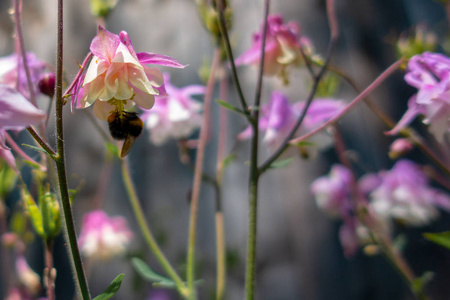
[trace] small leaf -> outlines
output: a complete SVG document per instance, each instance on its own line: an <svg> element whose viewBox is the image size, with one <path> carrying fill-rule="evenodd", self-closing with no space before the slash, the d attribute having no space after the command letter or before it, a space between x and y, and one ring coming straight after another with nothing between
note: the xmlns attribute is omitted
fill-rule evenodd
<svg viewBox="0 0 450 300"><path fill-rule="evenodd" d="M119 149L115 144L111 143L106 143L106 147L109 152L115 157L119 157Z"/></svg>
<svg viewBox="0 0 450 300"><path fill-rule="evenodd" d="M227 157L226 156L224 160L223 158L222 164L222 168L225 169L229 164L235 160L236 160L237 156L236 154L232 153L230 153Z"/></svg>
<svg viewBox="0 0 450 300"><path fill-rule="evenodd" d="M450 249L450 231L446 231L448 232L434 233L424 233L423 236L430 241L435 243L448 249Z"/></svg>
<svg viewBox="0 0 450 300"><path fill-rule="evenodd" d="M296 146L300 147L315 146L316 146L316 144L312 142L305 141L301 141L297 143Z"/></svg>
<svg viewBox="0 0 450 300"><path fill-rule="evenodd" d="M144 261L136 257L131 259L131 262L136 271L145 279L148 281L156 283L159 285L166 287L174 287L175 283L171 280L154 272Z"/></svg>
<svg viewBox="0 0 450 300"><path fill-rule="evenodd" d="M118 291L119 290L124 277L124 274L120 274L115 278L105 290L105 291L93 299L94 300L105 300L109 299L115 295Z"/></svg>
<svg viewBox="0 0 450 300"><path fill-rule="evenodd" d="M286 167L292 162L293 158L288 158L284 159L278 160L274 162L270 165L270 168L282 168Z"/></svg>
<svg viewBox="0 0 450 300"><path fill-rule="evenodd" d="M417 293L422 293L425 286L427 284L434 278L434 273L429 271L426 272L422 274L423 275L417 278L412 282L412 286L413 290Z"/></svg>
<svg viewBox="0 0 450 300"><path fill-rule="evenodd" d="M225 101L221 100L216 100L217 103L225 108L230 110L241 114L245 116L247 116L243 111L236 107L232 105Z"/></svg>
<svg viewBox="0 0 450 300"><path fill-rule="evenodd" d="M47 151L42 148L27 144L21 144L24 146L40 152L42 152L50 156L51 156Z"/></svg>

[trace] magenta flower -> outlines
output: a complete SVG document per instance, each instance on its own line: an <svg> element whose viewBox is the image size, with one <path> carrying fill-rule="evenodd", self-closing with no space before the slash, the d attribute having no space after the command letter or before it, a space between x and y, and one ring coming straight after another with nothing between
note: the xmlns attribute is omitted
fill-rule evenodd
<svg viewBox="0 0 450 300"><path fill-rule="evenodd" d="M157 96L154 107L150 110L146 110L142 116L142 119L145 123L146 128L150 131L150 140L156 145L161 145L169 139L178 139L185 138L192 134L201 125L202 119L201 111L202 107L201 103L193 99L192 96L205 93L205 87L200 85L193 85L182 88L177 88L170 83L170 76L166 72L164 75L165 88L168 94L164 96Z"/></svg>
<svg viewBox="0 0 450 300"><path fill-rule="evenodd" d="M311 42L306 38L300 36L299 25L295 22L290 22L284 25L282 15L272 15L268 17L268 23L265 50L264 75L274 75L281 74L287 66L299 63L301 59L300 47L303 47L306 54L311 54ZM259 32L253 34L253 39L251 48L244 53L235 60L236 65L256 65L260 62L263 31L263 23Z"/></svg>
<svg viewBox="0 0 450 300"><path fill-rule="evenodd" d="M315 198L317 206L332 216L344 218L350 215L352 210L351 201L351 186L354 179L350 170L341 165L334 165L328 175L317 178L311 185L311 191Z"/></svg>
<svg viewBox="0 0 450 300"><path fill-rule="evenodd" d="M8 56L2 57L0 59L0 83L8 86L17 90L28 99L30 98L30 94L27 81L26 75L24 70L22 57L15 53ZM26 54L27 58L28 68L29 66L31 80L36 94L38 91L38 82L40 77L43 73L46 67L45 63L39 60L34 53L30 52Z"/></svg>
<svg viewBox="0 0 450 300"><path fill-rule="evenodd" d="M299 102L291 105L287 97L280 92L273 92L269 103L261 105L259 125L259 130L264 132L264 136L263 141L270 147L274 147L280 145L294 127L297 120L302 112L305 103ZM327 99L315 99L312 103L308 110L304 120L300 128L296 133L296 135L308 132L316 128L339 112L344 106L343 101ZM249 127L237 137L240 139L246 139L252 137L252 129ZM323 136L315 139L321 148L329 145L329 139L325 138L328 142L323 142L325 134L318 134Z"/></svg>
<svg viewBox="0 0 450 300"><path fill-rule="evenodd" d="M174 59L167 56L146 52L136 53L127 33L123 30L119 36L110 32L99 25L97 36L92 41L90 47L93 57L85 74L78 82L75 88L75 94L73 98L73 103L78 102L78 108L86 108L95 103L94 112L99 119L106 120L112 111L122 112L136 104L142 108L149 109L153 106L155 95L165 94L163 77L161 71L155 68L146 67L146 63L178 68L186 67Z"/></svg>
<svg viewBox="0 0 450 300"><path fill-rule="evenodd" d="M132 232L129 229L125 218L120 216L110 217L103 211L97 210L86 214L83 218L83 222L79 240L79 245L82 253L86 256L94 259L107 260L124 253L133 236Z"/></svg>
<svg viewBox="0 0 450 300"><path fill-rule="evenodd" d="M388 134L396 134L419 115L425 115L424 123L429 125L429 129L438 141L442 143L446 134L450 133L450 59L444 55L426 52L412 57L408 64L408 68L405 77L405 81L418 89L418 93L412 96L408 103L408 109L399 122Z"/></svg>
<svg viewBox="0 0 450 300"><path fill-rule="evenodd" d="M369 196L371 201L370 206L375 214L382 219L392 218L400 221L405 224L413 226L419 226L426 225L438 216L438 207L442 208L450 212L450 196L439 190L431 187L425 174L418 165L408 160L399 160L390 171L383 171L379 173L378 186L375 186Z"/></svg>

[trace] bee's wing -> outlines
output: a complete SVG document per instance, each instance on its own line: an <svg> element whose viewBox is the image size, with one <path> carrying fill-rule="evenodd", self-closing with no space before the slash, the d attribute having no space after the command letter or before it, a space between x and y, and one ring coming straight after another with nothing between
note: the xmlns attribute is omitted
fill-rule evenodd
<svg viewBox="0 0 450 300"><path fill-rule="evenodd" d="M125 140L122 147L121 154L121 158L124 158L130 151L136 139L136 137L129 135L128 135Z"/></svg>

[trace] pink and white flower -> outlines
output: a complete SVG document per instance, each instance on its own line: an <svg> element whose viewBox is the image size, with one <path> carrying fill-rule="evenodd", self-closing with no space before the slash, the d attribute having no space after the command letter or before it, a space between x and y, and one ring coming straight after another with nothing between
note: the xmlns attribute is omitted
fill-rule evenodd
<svg viewBox="0 0 450 300"><path fill-rule="evenodd" d="M114 34L99 26L97 35L92 41L90 47L93 57L85 74L77 82L73 99L73 105L78 101L78 108L86 108L95 103L94 112L99 119L106 120L110 112L117 109L121 110L130 108L135 105L145 109L150 109L154 103L155 96L165 94L163 75L160 70L146 66L148 64L153 64L178 68L186 67L170 57L146 52L136 53L127 32L123 31L118 35Z"/></svg>
<svg viewBox="0 0 450 300"><path fill-rule="evenodd" d="M305 54L311 54L312 50L311 42L307 38L300 35L300 31L298 23L294 22L290 22L286 24L283 23L283 19L281 15L272 15L268 17L268 23L265 50L264 75L277 75L281 73L286 66L295 64L301 61L301 55L300 48L303 47ZM239 57L235 61L236 65L256 65L260 62L263 32L263 23L259 32L253 34L252 47Z"/></svg>
<svg viewBox="0 0 450 300"><path fill-rule="evenodd" d="M110 217L103 211L97 210L89 213L84 216L79 241L80 251L87 257L102 260L107 260L125 253L126 249L130 242L133 236L132 232L129 229L125 218L120 216Z"/></svg>
<svg viewBox="0 0 450 300"><path fill-rule="evenodd" d="M192 85L182 88L178 88L171 84L169 74L165 73L164 76L165 88L168 94L164 96L156 96L156 100L155 104L151 110L146 110L142 116L144 122L146 127L150 132L150 140L156 145L161 145L169 139L177 139L186 138L201 126L202 118L201 112L202 108L201 103L192 98L193 95L205 94L205 87L200 85Z"/></svg>
<svg viewBox="0 0 450 300"><path fill-rule="evenodd" d="M450 196L440 190L430 187L428 180L425 174L418 165L408 160L399 160L390 171L382 171L378 174L379 184L373 188L369 195L370 201L370 206L375 214L382 219L395 219L407 225L414 226L422 226L427 224L438 217L439 213L438 208L441 208L450 211Z"/></svg>
<svg viewBox="0 0 450 300"><path fill-rule="evenodd" d="M30 103L23 95L13 88L3 84L0 84L0 158L4 159L8 165L17 171L14 158L10 150L5 143L5 130L21 130L30 125L36 125L42 122L46 118L46 114Z"/></svg>
<svg viewBox="0 0 450 300"><path fill-rule="evenodd" d="M3 84L15 89L21 93L25 98L30 99L30 92L28 86L25 70L23 66L23 60L21 56L15 53L8 56L2 57L0 59L0 84ZM46 67L46 63L38 59L34 53L29 52L26 55L31 79L35 93L39 92L38 91L38 84L40 76L42 75Z"/></svg>
<svg viewBox="0 0 450 300"><path fill-rule="evenodd" d="M434 53L426 52L422 54L412 57L408 64L408 68L405 77L405 81L418 89L418 93L412 96L408 103L408 109L395 127L387 133L391 135L396 134L411 122L419 115L425 115L423 123L429 125L429 130L440 143L444 142L446 136L450 131L450 59L444 55Z"/></svg>

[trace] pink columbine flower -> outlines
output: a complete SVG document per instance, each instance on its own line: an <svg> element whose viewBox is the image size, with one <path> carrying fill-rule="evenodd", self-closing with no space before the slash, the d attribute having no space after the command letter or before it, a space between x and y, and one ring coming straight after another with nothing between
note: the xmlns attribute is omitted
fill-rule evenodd
<svg viewBox="0 0 450 300"><path fill-rule="evenodd" d="M167 56L146 52L136 53L127 32L123 31L118 35L114 34L99 26L97 35L92 41L90 47L93 57L85 74L78 82L75 88L75 94L73 98L73 103L78 102L78 108L86 108L95 103L94 112L99 119L106 120L111 111L117 110L122 111L135 105L148 110L153 106L155 95L165 94L163 76L160 70L145 66L149 64L153 64L178 68L186 67L174 59Z"/></svg>
<svg viewBox="0 0 450 300"><path fill-rule="evenodd" d="M0 59L0 83L8 86L17 90L28 99L30 98L30 92L28 86L25 70L23 66L23 60L21 56L15 53L8 56L2 57ZM38 91L37 87L40 76L42 75L46 67L46 64L38 59L34 53L30 52L26 54L28 66L29 67L31 80L36 94Z"/></svg>
<svg viewBox="0 0 450 300"><path fill-rule="evenodd" d="M351 201L351 195L350 191L352 183L354 180L352 172L342 165L334 165L328 175L317 178L311 185L311 191L315 198L317 206L332 216L345 218L343 217L349 216L352 210Z"/></svg>
<svg viewBox="0 0 450 300"><path fill-rule="evenodd" d="M398 220L407 225L416 226L421 226L429 223L439 215L438 208L442 208L450 212L450 196L439 190L431 187L425 174L418 165L408 160L399 160L390 171L383 171L378 174L379 180L379 184L372 191L369 196L371 201L370 206L374 213L382 219L392 218Z"/></svg>
<svg viewBox="0 0 450 300"><path fill-rule="evenodd" d="M283 72L286 66L295 64L301 61L301 56L300 47L303 47L305 54L311 54L311 42L307 38L300 36L299 25L295 22L283 23L283 19L281 15L272 15L268 17L268 23L265 50L264 75L277 75ZM256 65L260 62L263 31L263 23L259 32L253 34L253 39L251 48L244 53L235 60L236 65Z"/></svg>
<svg viewBox="0 0 450 300"><path fill-rule="evenodd" d="M280 92L273 92L269 103L261 105L259 125L259 130L264 132L263 141L270 147L274 147L280 145L294 127L296 122L304 108L305 102L299 102L291 105L287 97ZM345 106L343 101L328 99L316 99L311 104L300 128L295 135L306 133L316 128L339 112ZM326 138L326 134L318 134L323 136L313 140L323 148L329 145L329 138ZM249 127L237 137L240 139L246 139L252 137L252 129Z"/></svg>
<svg viewBox="0 0 450 300"><path fill-rule="evenodd" d="M429 130L441 144L445 140L445 136L450 132L450 59L444 55L434 53L427 52L412 57L408 64L408 68L405 77L405 81L418 89L418 93L412 96L408 103L408 109L397 125L387 133L392 135L397 133L419 115L425 115L423 122L429 126Z"/></svg>
<svg viewBox="0 0 450 300"><path fill-rule="evenodd" d="M46 118L46 114L31 104L23 95L13 88L3 84L0 84L0 158L4 160L12 168L17 171L14 158L10 150L5 143L5 130L22 130L26 126L39 124Z"/></svg>
<svg viewBox="0 0 450 300"><path fill-rule="evenodd" d="M200 85L193 85L182 88L177 88L170 83L170 76L166 72L164 75L165 88L168 94L164 96L157 96L155 104L151 110L146 110L142 116L142 119L145 123L146 128L150 131L150 140L156 145L160 145L172 138L175 139L185 138L192 134L201 125L202 119L201 111L202 107L201 103L193 99L192 96L205 93L205 87Z"/></svg>
<svg viewBox="0 0 450 300"><path fill-rule="evenodd" d="M97 210L86 214L83 218L83 222L79 240L79 245L82 253L86 256L94 259L107 260L124 253L133 236L132 232L129 229L125 218L120 216L110 217L103 211Z"/></svg>

